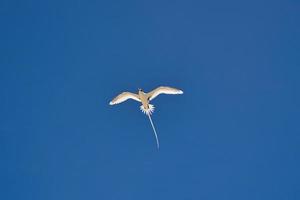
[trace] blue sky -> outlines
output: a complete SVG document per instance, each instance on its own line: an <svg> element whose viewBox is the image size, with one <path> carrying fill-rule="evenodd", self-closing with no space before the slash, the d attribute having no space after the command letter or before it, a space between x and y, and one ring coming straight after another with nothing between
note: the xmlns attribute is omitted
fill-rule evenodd
<svg viewBox="0 0 300 200"><path fill-rule="evenodd" d="M300 3L292 0L215 1L71 1L1 0L0 5L1 23L0 71L0 199L45 200L64 200L103 199L107 200L162 199L185 200L204 199L209 200L300 199L300 185L300 130L299 126L300 100L299 87ZM148 91L160 85L169 85L184 90L184 96L160 96L152 102L157 107L153 117L159 135L161 148L157 151L154 137L148 118L140 111L138 102L130 101L113 107L108 105L112 97L125 90L135 92L139 87Z"/></svg>

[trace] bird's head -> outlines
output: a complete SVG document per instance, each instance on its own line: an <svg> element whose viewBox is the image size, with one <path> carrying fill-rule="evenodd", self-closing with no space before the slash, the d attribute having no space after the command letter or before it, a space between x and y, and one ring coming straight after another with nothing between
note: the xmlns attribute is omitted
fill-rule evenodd
<svg viewBox="0 0 300 200"><path fill-rule="evenodd" d="M140 92L142 92L144 91L140 88L138 88L139 93Z"/></svg>

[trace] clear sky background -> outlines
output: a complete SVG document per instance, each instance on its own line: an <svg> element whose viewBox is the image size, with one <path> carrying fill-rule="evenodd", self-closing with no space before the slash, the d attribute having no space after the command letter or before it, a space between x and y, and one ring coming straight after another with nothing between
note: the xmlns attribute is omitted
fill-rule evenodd
<svg viewBox="0 0 300 200"><path fill-rule="evenodd" d="M0 4L0 160L0 200L129 200L193 200L197 199L214 200L265 200L300 199L300 131L299 124L300 104L299 81L300 71L300 2L295 0L264 0L242 1L235 0L191 1L106 1L96 0L88 1L76 0L72 1L2 0ZM157 151L153 133L147 117L140 111L138 102L131 101L112 107L107 104L113 97L123 91L136 91L141 86L146 92L160 85L174 86L184 90L184 95L172 96L160 96L152 102L157 107L153 117L162 147Z"/></svg>

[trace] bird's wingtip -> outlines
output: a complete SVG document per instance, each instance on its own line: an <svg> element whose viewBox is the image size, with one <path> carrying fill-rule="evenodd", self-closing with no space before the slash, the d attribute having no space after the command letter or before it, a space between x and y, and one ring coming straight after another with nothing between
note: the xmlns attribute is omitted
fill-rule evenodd
<svg viewBox="0 0 300 200"><path fill-rule="evenodd" d="M183 91L181 90L180 89L179 94L183 94Z"/></svg>
<svg viewBox="0 0 300 200"><path fill-rule="evenodd" d="M113 102L109 102L109 105L113 105Z"/></svg>

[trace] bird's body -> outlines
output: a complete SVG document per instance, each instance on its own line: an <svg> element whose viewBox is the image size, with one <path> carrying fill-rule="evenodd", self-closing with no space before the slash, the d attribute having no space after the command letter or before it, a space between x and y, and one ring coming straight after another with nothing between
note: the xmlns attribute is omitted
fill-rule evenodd
<svg viewBox="0 0 300 200"><path fill-rule="evenodd" d="M145 109L149 109L149 99L146 93L145 93L141 90L139 90L138 93L139 99L140 99L142 104L144 108Z"/></svg>
<svg viewBox="0 0 300 200"><path fill-rule="evenodd" d="M116 97L110 102L110 105L113 105L121 103L129 99L132 99L141 102L141 104L140 108L144 113L148 115L150 121L156 138L158 148L159 144L157 135L152 120L150 116L154 110L154 106L149 103L152 100L156 97L161 94L183 94L183 91L178 89L169 87L162 86L155 89L150 92L146 93L141 89L139 89L137 94L136 94L129 92L124 92L120 94Z"/></svg>

